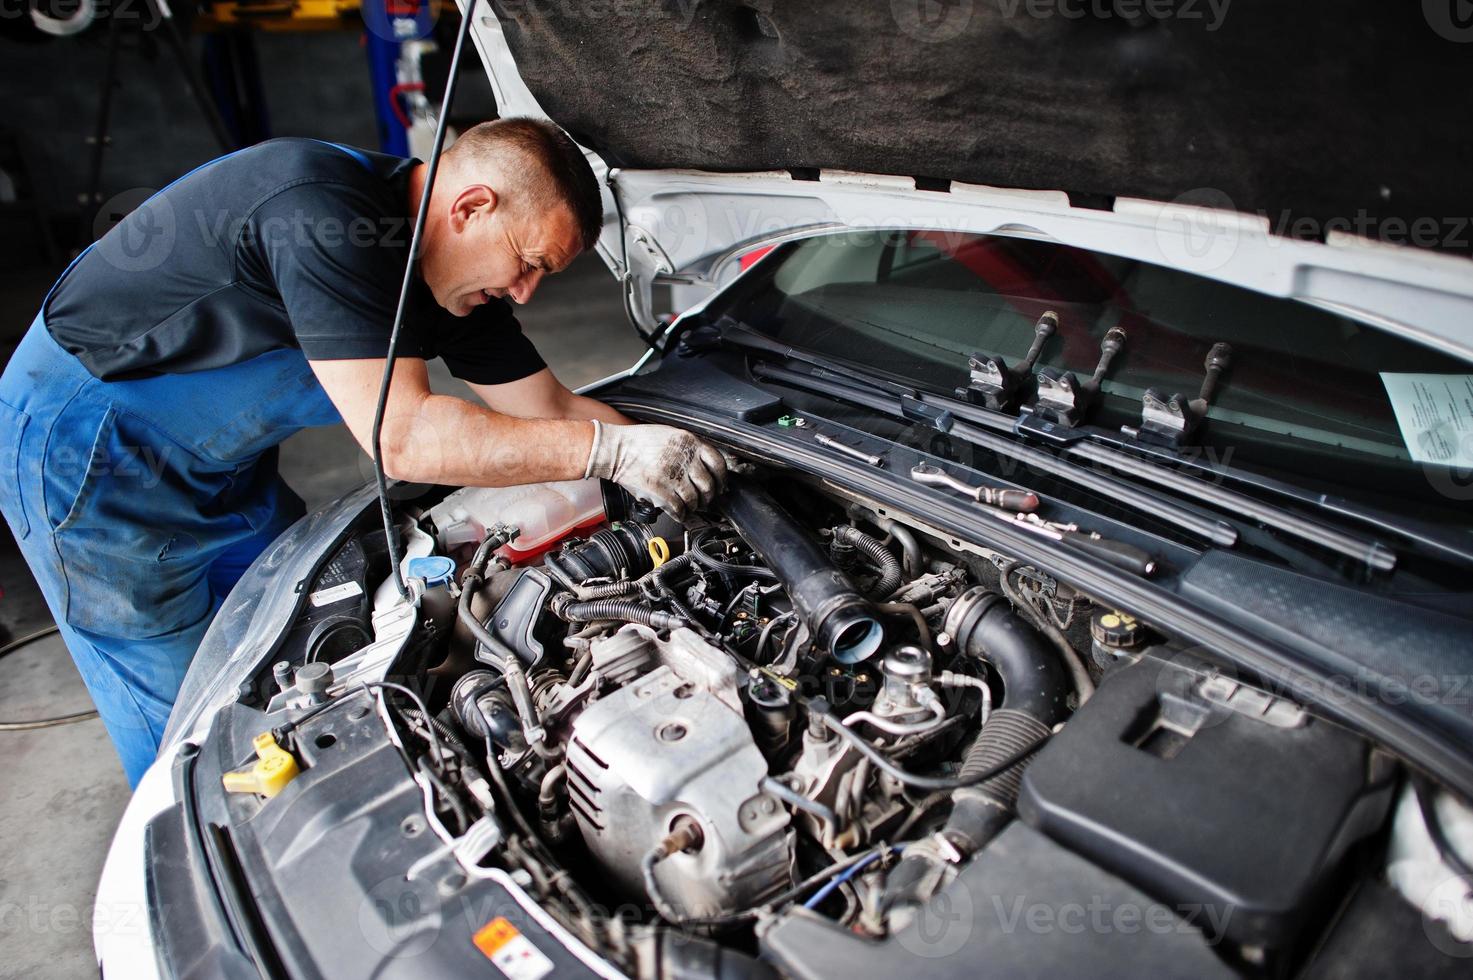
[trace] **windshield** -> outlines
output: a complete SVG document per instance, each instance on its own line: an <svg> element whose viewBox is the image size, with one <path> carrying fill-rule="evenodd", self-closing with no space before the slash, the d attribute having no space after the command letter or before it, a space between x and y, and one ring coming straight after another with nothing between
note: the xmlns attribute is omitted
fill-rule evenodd
<svg viewBox="0 0 1473 980"><path fill-rule="evenodd" d="M1384 332L1318 309L1148 263L1045 242L999 236L913 231L846 233L785 244L712 309L795 346L851 362L937 393L951 394L968 384L968 354L985 353L1018 365L1033 341L1035 323L1046 310L1058 314L1059 330L1045 345L1037 365L1074 371L1082 382L1094 373L1104 333L1118 325L1128 336L1123 352L1115 358L1091 423L1111 429L1139 424L1142 393L1148 388L1195 398L1202 383L1204 357L1215 342L1226 341L1233 347L1233 361L1217 390L1200 437L1207 459L1233 466L1269 471L1342 496L1359 497L1404 513L1409 495L1422 505L1417 515L1448 523L1466 523L1467 471L1427 460L1427 447L1411 453L1400 424L1427 410L1408 395L1405 375L1433 375L1439 391L1465 393L1473 389L1473 366Z"/></svg>

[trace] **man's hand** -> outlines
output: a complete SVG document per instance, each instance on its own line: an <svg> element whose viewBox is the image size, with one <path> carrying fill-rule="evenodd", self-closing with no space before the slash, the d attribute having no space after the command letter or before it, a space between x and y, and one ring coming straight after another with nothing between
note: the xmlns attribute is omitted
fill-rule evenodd
<svg viewBox="0 0 1473 980"><path fill-rule="evenodd" d="M636 496L653 502L679 521L691 512L706 507L723 489L727 475L726 463L720 451L684 430L662 425L608 425L597 422L585 476L604 478L620 484Z"/></svg>

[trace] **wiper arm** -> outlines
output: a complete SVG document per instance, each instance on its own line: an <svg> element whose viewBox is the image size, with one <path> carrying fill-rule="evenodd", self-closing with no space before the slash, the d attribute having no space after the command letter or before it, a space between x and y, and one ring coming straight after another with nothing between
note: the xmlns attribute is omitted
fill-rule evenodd
<svg viewBox="0 0 1473 980"><path fill-rule="evenodd" d="M1219 508L1277 529L1285 533L1359 560L1379 571L1391 571L1397 563L1397 554L1379 542L1347 533L1209 482L1180 474L1145 460L1092 443L1083 442L1070 445L1065 452L1137 478L1184 493L1188 492Z"/></svg>
<svg viewBox="0 0 1473 980"><path fill-rule="evenodd" d="M1188 476L1142 456L1113 447L1118 441L1089 427L1077 427L1056 441L1062 454L1094 463L1188 496L1197 497L1241 519L1255 521L1299 539L1356 559L1379 571L1391 571L1397 563L1397 554L1379 541L1346 532L1203 479ZM1009 417L954 399L920 392L919 401L999 431L1018 432L1018 423ZM1273 490L1312 507L1317 501L1285 485L1266 479L1259 489ZM1422 542L1471 561L1473 554L1433 537ZM1377 526L1423 540L1423 536L1390 525L1382 518ZM1233 478L1227 470L1207 469L1217 478ZM1190 464L1186 457L1172 456L1173 461ZM1335 511L1348 517L1346 510Z"/></svg>
<svg viewBox="0 0 1473 980"><path fill-rule="evenodd" d="M944 430L971 444L1019 461L1039 471L1089 489L1116 502L1174 525L1215 545L1229 547L1236 544L1238 533L1231 525L1202 515L1160 495L1003 436L995 435L965 421L937 419ZM751 366L757 376L847 401L898 419L918 421L914 409L908 412L903 398L912 398L827 371L824 376L796 371L760 361Z"/></svg>
<svg viewBox="0 0 1473 980"><path fill-rule="evenodd" d="M1115 459L1153 463L1166 472L1172 467L1188 468L1200 473L1208 480L1225 481L1288 500L1305 507L1359 523L1396 536L1466 564L1473 564L1473 548L1452 540L1432 526L1416 520L1394 515L1327 494L1313 492L1265 475L1215 464L1165 448L1131 443L1117 433L1092 427L1081 427L1079 443L1086 443L1103 449ZM1201 481L1193 481L1189 485L1195 491Z"/></svg>
<svg viewBox="0 0 1473 980"><path fill-rule="evenodd" d="M770 354L811 366L810 376L767 365L768 372L785 371L790 377L769 376L802 386L835 385L848 390L827 392L846 400L868 388L883 404L870 402L866 406L910 421L937 423L945 417L948 430L966 441L1028 463L1045 472L1114 497L1122 503L1171 522L1219 546L1232 547L1237 541L1237 530L1223 521L1213 522L1166 499L1069 462L1064 456L1072 456L1207 502L1239 518L1258 522L1281 532L1357 560L1380 572L1393 570L1398 555L1381 542L1334 528L1249 496L1181 473L1149 460L1095 441L1087 429L1077 429L1078 437L1063 444L1061 457L1015 442L1015 419L957 399L931 394L875 376L861 368L776 341L726 317L719 327L724 342L746 350ZM1389 525L1384 518L1325 501L1318 505L1342 516L1359 517L1471 562L1473 555L1448 541ZM1279 484L1262 488L1288 495L1297 501L1314 507L1318 502ZM1226 475L1223 471L1210 470L1218 478Z"/></svg>

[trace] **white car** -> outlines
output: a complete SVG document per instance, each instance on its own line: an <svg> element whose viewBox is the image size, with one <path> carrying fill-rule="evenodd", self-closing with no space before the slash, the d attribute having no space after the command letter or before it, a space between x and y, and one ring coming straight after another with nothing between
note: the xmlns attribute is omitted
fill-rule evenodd
<svg viewBox="0 0 1473 980"><path fill-rule="evenodd" d="M1472 686L1473 271L1453 224L1412 217L1452 211L1466 182L1466 122L1425 93L1463 91L1454 19L1385 4L1329 16L1302 6L1147 4L1124 22L1113 5L1073 18L1070 5L503 4L475 14L471 30L504 115L548 115L578 137L608 191L600 248L652 350L628 371L589 389L634 417L686 426L727 449L742 471L716 509L681 524L596 482L503 489L398 486L390 551L371 485L307 517L265 552L230 596L196 656L164 741L117 831L98 894L97 954L105 976L769 976L1464 976L1473 938ZM142 908L147 928L108 928L122 910Z"/></svg>

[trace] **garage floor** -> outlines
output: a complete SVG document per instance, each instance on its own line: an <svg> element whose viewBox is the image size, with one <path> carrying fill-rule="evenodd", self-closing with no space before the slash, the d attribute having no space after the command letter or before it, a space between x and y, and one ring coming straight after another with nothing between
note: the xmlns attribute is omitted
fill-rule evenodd
<svg viewBox="0 0 1473 980"><path fill-rule="evenodd" d="M91 906L106 850L130 792L100 721L94 720L30 732L0 732L0 764L11 783L0 797L0 841L4 841L0 880L0 977L96 976L91 939ZM617 288L599 259L584 255L567 272L546 281L530 306L519 312L524 328L559 377L572 388L630 366L643 349L626 323ZM88 697L62 643L51 636L0 660L0 721L53 716L91 708ZM359 485L371 475L366 458L342 426L304 431L284 444L281 467L286 478L313 508ZM50 616L6 527L0 534L0 644L51 624ZM51 282L51 274L0 274L0 357L7 358ZM438 391L456 392L457 384L436 361L434 374ZM119 918L116 928L131 927Z"/></svg>

